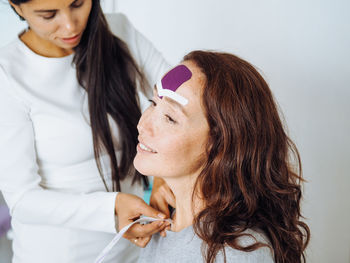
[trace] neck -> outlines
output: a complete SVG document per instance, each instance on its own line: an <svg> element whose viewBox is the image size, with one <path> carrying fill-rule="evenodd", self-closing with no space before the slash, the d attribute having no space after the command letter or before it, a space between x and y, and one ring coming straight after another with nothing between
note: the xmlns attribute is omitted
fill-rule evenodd
<svg viewBox="0 0 350 263"><path fill-rule="evenodd" d="M34 32L30 29L28 29L25 33L20 36L21 41L27 45L33 52L39 55L46 57L63 57L69 55L73 53L73 49L64 49L59 47L48 41L41 38Z"/></svg>
<svg viewBox="0 0 350 263"><path fill-rule="evenodd" d="M194 217L200 211L203 206L201 201L199 197L195 194L193 195L194 186L197 176L187 176L189 175L178 178L163 178L169 186L173 192L176 200L175 214L173 218L173 223L171 227L171 231L178 232L187 227L192 225Z"/></svg>

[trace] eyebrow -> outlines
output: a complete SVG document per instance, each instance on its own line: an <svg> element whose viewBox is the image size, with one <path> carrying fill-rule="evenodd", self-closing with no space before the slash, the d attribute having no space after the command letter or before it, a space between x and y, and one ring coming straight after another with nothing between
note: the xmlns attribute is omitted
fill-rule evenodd
<svg viewBox="0 0 350 263"><path fill-rule="evenodd" d="M57 9L48 9L46 10L34 10L35 13L40 13L55 12L59 10ZM73 0L69 6L73 5L74 3L78 1L79 0L74 0L74 2Z"/></svg>
<svg viewBox="0 0 350 263"><path fill-rule="evenodd" d="M50 10L34 10L35 13L43 13L52 12L56 12L57 10L58 9L54 9Z"/></svg>
<svg viewBox="0 0 350 263"><path fill-rule="evenodd" d="M168 97L164 96L163 99L164 99L170 104L176 108L178 108L184 115L188 117L188 114L184 108L181 104ZM157 86L158 85L154 85L154 89L153 90L157 95L158 97Z"/></svg>

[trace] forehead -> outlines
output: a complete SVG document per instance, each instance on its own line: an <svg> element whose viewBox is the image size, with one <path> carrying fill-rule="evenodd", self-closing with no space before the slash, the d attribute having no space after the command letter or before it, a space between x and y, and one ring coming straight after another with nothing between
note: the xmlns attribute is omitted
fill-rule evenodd
<svg viewBox="0 0 350 263"><path fill-rule="evenodd" d="M77 0L31 0L23 4L26 5L26 6L38 9L57 9L64 8L69 6L74 2Z"/></svg>
<svg viewBox="0 0 350 263"><path fill-rule="evenodd" d="M159 98L168 97L180 104L184 106L188 103L188 99L176 93L176 91L182 84L190 79L192 75L191 71L184 65L179 65L169 71L160 81L156 84L158 90L158 94Z"/></svg>
<svg viewBox="0 0 350 263"><path fill-rule="evenodd" d="M192 76L192 72L184 65L179 65L174 68L164 75L161 81L162 82L163 88L168 89L174 92L185 82L189 80Z"/></svg>
<svg viewBox="0 0 350 263"><path fill-rule="evenodd" d="M206 115L206 111L203 102L202 97L204 89L205 81L205 76L196 65L192 62L185 61L182 64L186 65L192 73L192 78L185 82L177 89L176 93L188 99L188 104L183 107L187 113L188 120L189 125L194 129L198 131L203 129L203 131L208 129L208 125Z"/></svg>
<svg viewBox="0 0 350 263"><path fill-rule="evenodd" d="M192 75L190 79L182 84L177 90L177 93L187 97L189 96L192 98L200 98L202 94L204 87L205 77L203 73L200 70L193 62L189 61L186 61L181 64L185 66L191 71Z"/></svg>
<svg viewBox="0 0 350 263"><path fill-rule="evenodd" d="M192 86L196 86L196 91L202 90L202 86L204 86L205 78L204 74L199 69L194 62L189 61L185 61L179 65L175 67L165 74L160 81L162 85L161 85L163 89L167 89L173 92L179 93L178 89L183 86L186 87ZM158 81L157 85L160 83Z"/></svg>
<svg viewBox="0 0 350 263"><path fill-rule="evenodd" d="M198 68L193 62L186 61L181 64L188 68L192 74L190 79L184 82L177 88L176 93L182 96L188 100L188 104L187 104L183 106L187 111L191 111L193 110L196 112L202 108L202 104L201 101L202 95L204 88L204 82L205 78L204 76Z"/></svg>

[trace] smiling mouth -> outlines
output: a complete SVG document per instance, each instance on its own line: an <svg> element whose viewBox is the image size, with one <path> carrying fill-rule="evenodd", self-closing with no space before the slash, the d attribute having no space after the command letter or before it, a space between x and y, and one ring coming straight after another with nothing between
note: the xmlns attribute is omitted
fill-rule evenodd
<svg viewBox="0 0 350 263"><path fill-rule="evenodd" d="M141 150L146 151L152 153L158 153L156 151L143 144L142 144L140 141L139 146L141 149Z"/></svg>

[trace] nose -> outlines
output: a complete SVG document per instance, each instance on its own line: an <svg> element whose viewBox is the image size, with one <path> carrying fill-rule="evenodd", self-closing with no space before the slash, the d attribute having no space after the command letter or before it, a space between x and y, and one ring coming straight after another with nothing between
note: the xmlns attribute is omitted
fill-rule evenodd
<svg viewBox="0 0 350 263"><path fill-rule="evenodd" d="M74 15L70 13L72 12L67 12L63 14L62 19L62 25L67 32L72 33L78 33L76 32L75 32L77 27L76 19L72 16Z"/></svg>
<svg viewBox="0 0 350 263"><path fill-rule="evenodd" d="M139 134L146 134L152 137L154 128L153 130L152 117L151 110L149 107L142 115L138 123L137 127Z"/></svg>

